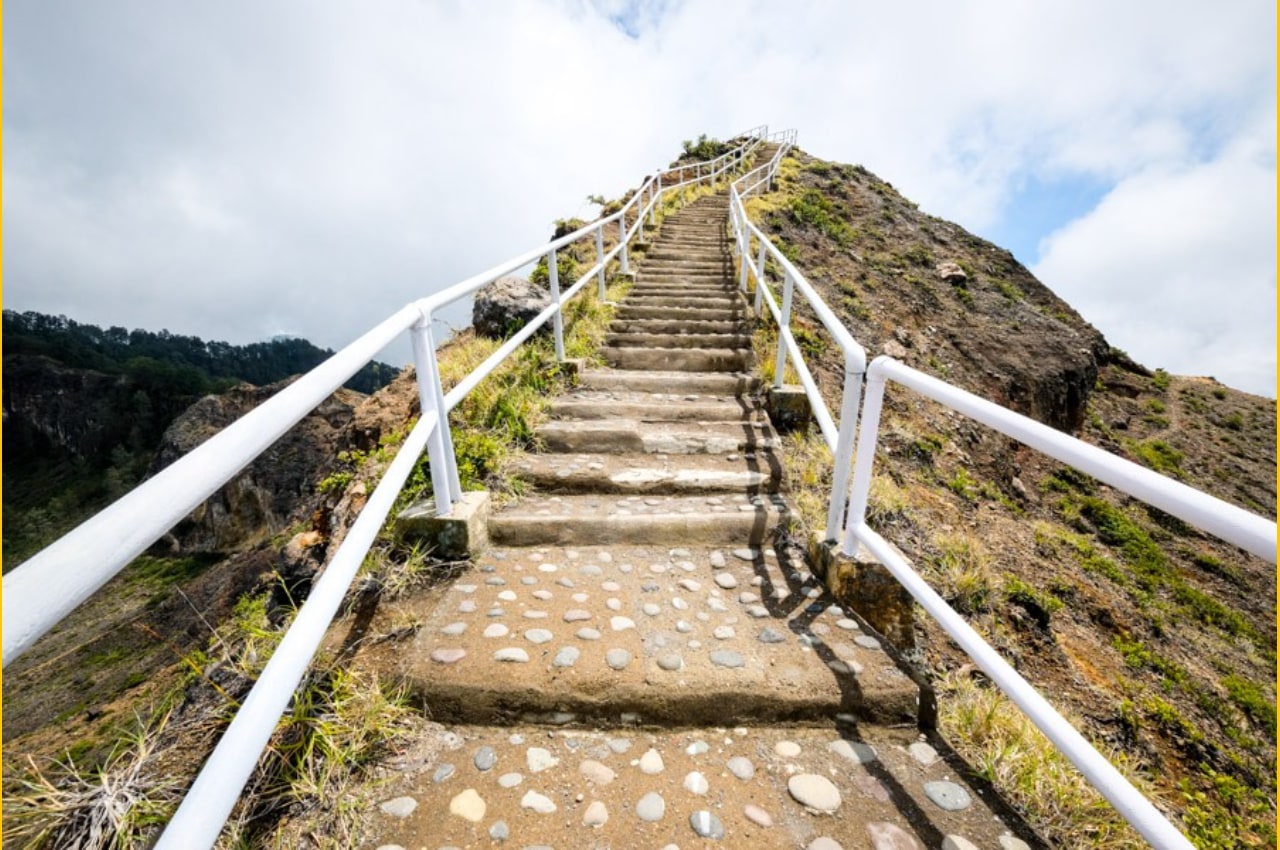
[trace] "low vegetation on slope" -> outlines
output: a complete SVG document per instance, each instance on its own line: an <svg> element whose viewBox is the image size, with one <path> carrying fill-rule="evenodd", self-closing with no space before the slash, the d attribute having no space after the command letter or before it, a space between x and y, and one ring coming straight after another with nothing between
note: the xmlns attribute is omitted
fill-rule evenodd
<svg viewBox="0 0 1280 850"><path fill-rule="evenodd" d="M886 399L870 516L872 525L907 553L938 592L1170 812L1200 848L1275 847L1275 572L1269 565L893 385ZM1275 404L1203 378L1184 378L1146 369L1107 345L1103 337L1005 251L923 212L864 168L822 161L797 151L784 161L775 192L749 202L750 214L807 276L872 356L883 353L1267 517L1275 512ZM1046 742L976 673L968 660L922 612L917 619L914 662L935 681L943 731L976 770L993 781L1045 835L1069 847L1146 846L1050 753ZM813 317L800 309L794 331L834 410L838 405L840 357ZM821 525L829 456L816 440L801 438L787 456L812 458L793 470L811 528Z"/></svg>

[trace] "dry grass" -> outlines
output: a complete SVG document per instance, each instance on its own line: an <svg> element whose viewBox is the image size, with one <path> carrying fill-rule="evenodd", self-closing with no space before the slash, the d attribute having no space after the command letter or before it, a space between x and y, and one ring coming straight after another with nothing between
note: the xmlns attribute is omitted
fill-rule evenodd
<svg viewBox="0 0 1280 850"><path fill-rule="evenodd" d="M155 770L161 735L170 718L166 712L148 724L141 723L120 741L101 765L88 770L79 766L69 757L43 768L29 756L25 772L5 793L4 820L6 845L63 850L122 850L148 846L158 824L164 823L171 814L176 796L176 780Z"/></svg>
<svg viewBox="0 0 1280 850"><path fill-rule="evenodd" d="M977 773L1001 790L1039 833L1057 847L1138 850L1149 846L1079 772L1007 697L995 688L981 686L968 676L953 672L934 682L939 698L939 730L957 752ZM1154 799L1152 786L1135 771L1121 752L1102 752L1149 798Z"/></svg>

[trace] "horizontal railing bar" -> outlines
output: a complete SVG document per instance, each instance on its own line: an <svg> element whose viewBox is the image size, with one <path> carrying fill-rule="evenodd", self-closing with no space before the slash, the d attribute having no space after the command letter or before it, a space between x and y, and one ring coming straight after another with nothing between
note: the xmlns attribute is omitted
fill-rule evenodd
<svg viewBox="0 0 1280 850"><path fill-rule="evenodd" d="M868 372L868 381L874 373L891 379L1045 453L1137 498L1274 564L1277 557L1277 528L1276 523L1089 444L925 374L887 356L874 360Z"/></svg>
<svg viewBox="0 0 1280 850"><path fill-rule="evenodd" d="M367 553L422 452L431 431L442 423L433 415L422 417L410 432L334 556L324 570L259 677L156 844L156 850L186 850L193 847L211 847L216 840L329 627Z"/></svg>
<svg viewBox="0 0 1280 850"><path fill-rule="evenodd" d="M421 317L411 304L396 313L278 393L3 577L3 665L8 665L40 637L250 463Z"/></svg>
<svg viewBox="0 0 1280 850"><path fill-rule="evenodd" d="M955 612L893 549L883 538L864 524L857 524L851 532L937 622L960 647L1084 775L1108 800L1123 817L1159 850L1191 850L1191 844L1144 795L1140 792L1031 685L1020 675Z"/></svg>

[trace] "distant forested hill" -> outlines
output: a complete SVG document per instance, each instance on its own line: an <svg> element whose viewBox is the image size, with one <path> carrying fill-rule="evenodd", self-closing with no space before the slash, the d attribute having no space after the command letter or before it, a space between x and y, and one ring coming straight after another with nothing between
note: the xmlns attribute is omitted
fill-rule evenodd
<svg viewBox="0 0 1280 850"><path fill-rule="evenodd" d="M266 387L313 368L333 353L302 339L280 339L240 346L170 333L98 327L61 316L4 310L3 315L3 563L6 571L136 485L148 473L164 432L178 415L202 396L222 392L243 382ZM400 370L375 361L356 374L345 386L369 394L389 383Z"/></svg>
<svg viewBox="0 0 1280 850"><path fill-rule="evenodd" d="M178 393L199 395L219 391L244 380L260 387L312 369L335 352L320 348L305 339L291 338L240 345L159 331L131 330L116 326L104 329L63 316L3 310L3 354L36 354L49 357L66 366L128 376L149 384L169 384ZM400 370L385 363L372 362L351 378L346 387L369 394L388 384Z"/></svg>

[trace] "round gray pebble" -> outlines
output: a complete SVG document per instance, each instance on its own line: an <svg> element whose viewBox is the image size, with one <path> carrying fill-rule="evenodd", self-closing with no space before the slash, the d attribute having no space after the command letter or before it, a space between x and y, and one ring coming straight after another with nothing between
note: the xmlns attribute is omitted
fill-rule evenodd
<svg viewBox="0 0 1280 850"><path fill-rule="evenodd" d="M724 827L716 816L707 810L700 810L690 814L690 824L692 828L700 837L718 840L724 837L725 833Z"/></svg>
<svg viewBox="0 0 1280 850"><path fill-rule="evenodd" d="M572 646L567 646L561 648L556 654L552 662L552 667L563 668L572 667L576 662L580 656L580 650Z"/></svg>
<svg viewBox="0 0 1280 850"><path fill-rule="evenodd" d="M509 837L510 831L505 821L499 820L492 825L489 830L489 834L492 839L496 841L502 841Z"/></svg>
<svg viewBox="0 0 1280 850"><path fill-rule="evenodd" d="M731 774L740 780L746 781L754 777L755 769L753 764L747 757L737 756L728 760L727 767Z"/></svg>
<svg viewBox="0 0 1280 850"><path fill-rule="evenodd" d="M474 753L473 762L476 768L481 771L487 771L493 768L497 760L497 755L494 749L488 746L482 746Z"/></svg>
<svg viewBox="0 0 1280 850"><path fill-rule="evenodd" d="M631 653L625 649L615 648L607 651L605 657L607 665L614 670L621 670L628 666L632 658Z"/></svg>
<svg viewBox="0 0 1280 850"><path fill-rule="evenodd" d="M941 780L924 783L924 790L929 799L941 808L947 811L960 811L969 807L972 802L971 797L965 789L952 782Z"/></svg>
<svg viewBox="0 0 1280 850"><path fill-rule="evenodd" d="M433 774L433 782L438 783L443 782L453 776L456 770L454 765L447 763L443 763L437 767Z"/></svg>
<svg viewBox="0 0 1280 850"><path fill-rule="evenodd" d="M640 799L636 806L636 814L642 821L653 822L661 820L665 813L665 802L662 796L656 792L649 792Z"/></svg>
<svg viewBox="0 0 1280 850"><path fill-rule="evenodd" d="M757 638L760 642L768 644L781 643L785 641L785 636L777 631L769 627L765 627L758 635Z"/></svg>
<svg viewBox="0 0 1280 850"><path fill-rule="evenodd" d="M710 653L710 660L715 665L732 669L736 668L740 668L745 665L745 661L741 654L735 651L729 650L718 650Z"/></svg>

